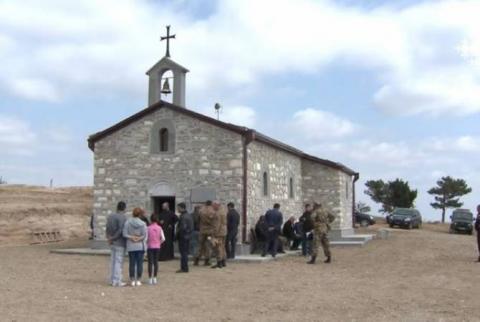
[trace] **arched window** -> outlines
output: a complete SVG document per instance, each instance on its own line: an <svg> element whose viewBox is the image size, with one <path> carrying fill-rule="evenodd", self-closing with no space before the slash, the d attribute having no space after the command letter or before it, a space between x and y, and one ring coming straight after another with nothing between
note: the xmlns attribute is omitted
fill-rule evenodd
<svg viewBox="0 0 480 322"><path fill-rule="evenodd" d="M267 172L264 172L263 175L263 194L264 196L268 196L268 176Z"/></svg>
<svg viewBox="0 0 480 322"><path fill-rule="evenodd" d="M152 126L150 132L150 153L155 154L175 154L175 135L176 137L174 122L170 119L162 119L155 122Z"/></svg>
<svg viewBox="0 0 480 322"><path fill-rule="evenodd" d="M294 198L294 185L293 178L290 178L289 181L289 198Z"/></svg>
<svg viewBox="0 0 480 322"><path fill-rule="evenodd" d="M167 152L168 150L168 129L164 128L162 128L159 132L159 141L160 145L159 150L161 152Z"/></svg>

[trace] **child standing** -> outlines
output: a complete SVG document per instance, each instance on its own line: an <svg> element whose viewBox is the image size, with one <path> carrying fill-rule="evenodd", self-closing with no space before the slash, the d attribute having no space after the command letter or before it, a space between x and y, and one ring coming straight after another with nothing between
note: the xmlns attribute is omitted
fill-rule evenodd
<svg viewBox="0 0 480 322"><path fill-rule="evenodd" d="M148 227L147 255L148 263L149 285L157 284L158 263L161 244L165 241L164 233L162 228L159 224L159 219L157 215L153 214L151 217L151 223Z"/></svg>

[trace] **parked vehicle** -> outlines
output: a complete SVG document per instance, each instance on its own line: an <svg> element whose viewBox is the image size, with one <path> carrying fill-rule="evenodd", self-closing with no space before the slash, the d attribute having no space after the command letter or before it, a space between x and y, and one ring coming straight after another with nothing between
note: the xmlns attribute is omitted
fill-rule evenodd
<svg viewBox="0 0 480 322"><path fill-rule="evenodd" d="M355 223L359 223L361 227L366 227L370 225L374 225L375 224L375 220L373 216L355 211L354 215L355 217Z"/></svg>
<svg viewBox="0 0 480 322"><path fill-rule="evenodd" d="M389 221L389 226L392 227L397 226L410 229L415 228L420 228L422 224L422 217L419 211L415 209L411 208L396 208L390 216Z"/></svg>
<svg viewBox="0 0 480 322"><path fill-rule="evenodd" d="M449 232L451 233L464 232L471 235L473 234L473 214L470 210L466 209L457 209L452 212L451 218L451 222Z"/></svg>

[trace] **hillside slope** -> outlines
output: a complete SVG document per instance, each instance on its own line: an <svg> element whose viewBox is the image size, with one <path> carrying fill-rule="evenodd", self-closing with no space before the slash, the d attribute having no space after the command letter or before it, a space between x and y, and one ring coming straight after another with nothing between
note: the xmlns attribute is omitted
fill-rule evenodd
<svg viewBox="0 0 480 322"><path fill-rule="evenodd" d="M13 185L0 185L0 245L29 244L32 240L32 232L43 231L59 230L65 239L76 238L88 238L90 231L89 227L92 208L92 189L88 187L53 188Z"/></svg>

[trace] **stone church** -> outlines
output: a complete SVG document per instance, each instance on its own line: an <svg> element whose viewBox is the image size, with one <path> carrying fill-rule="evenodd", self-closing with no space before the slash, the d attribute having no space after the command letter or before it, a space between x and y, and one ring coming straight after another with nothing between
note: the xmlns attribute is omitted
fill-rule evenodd
<svg viewBox="0 0 480 322"><path fill-rule="evenodd" d="M280 203L285 221L290 215L301 216L304 203L320 202L337 216L331 231L333 239L353 235L352 216L355 200L355 183L359 177L358 173L342 164L310 155L249 128L223 122L187 109L185 101L186 75L189 71L170 58L167 39L167 54L147 72L149 78L148 107L110 127L89 137L88 146L94 153L94 213L96 220L96 245L104 243L106 217L115 210L118 201L126 200L128 209L139 207L146 209L147 213L159 212L160 206L165 200L173 206L184 201L190 209L208 200L218 200L223 203L234 202L241 216L241 242L248 241L250 228L254 226L259 216L276 203ZM173 78L172 103L161 100L161 95L171 92L167 85ZM165 78L167 70L174 77Z"/></svg>

